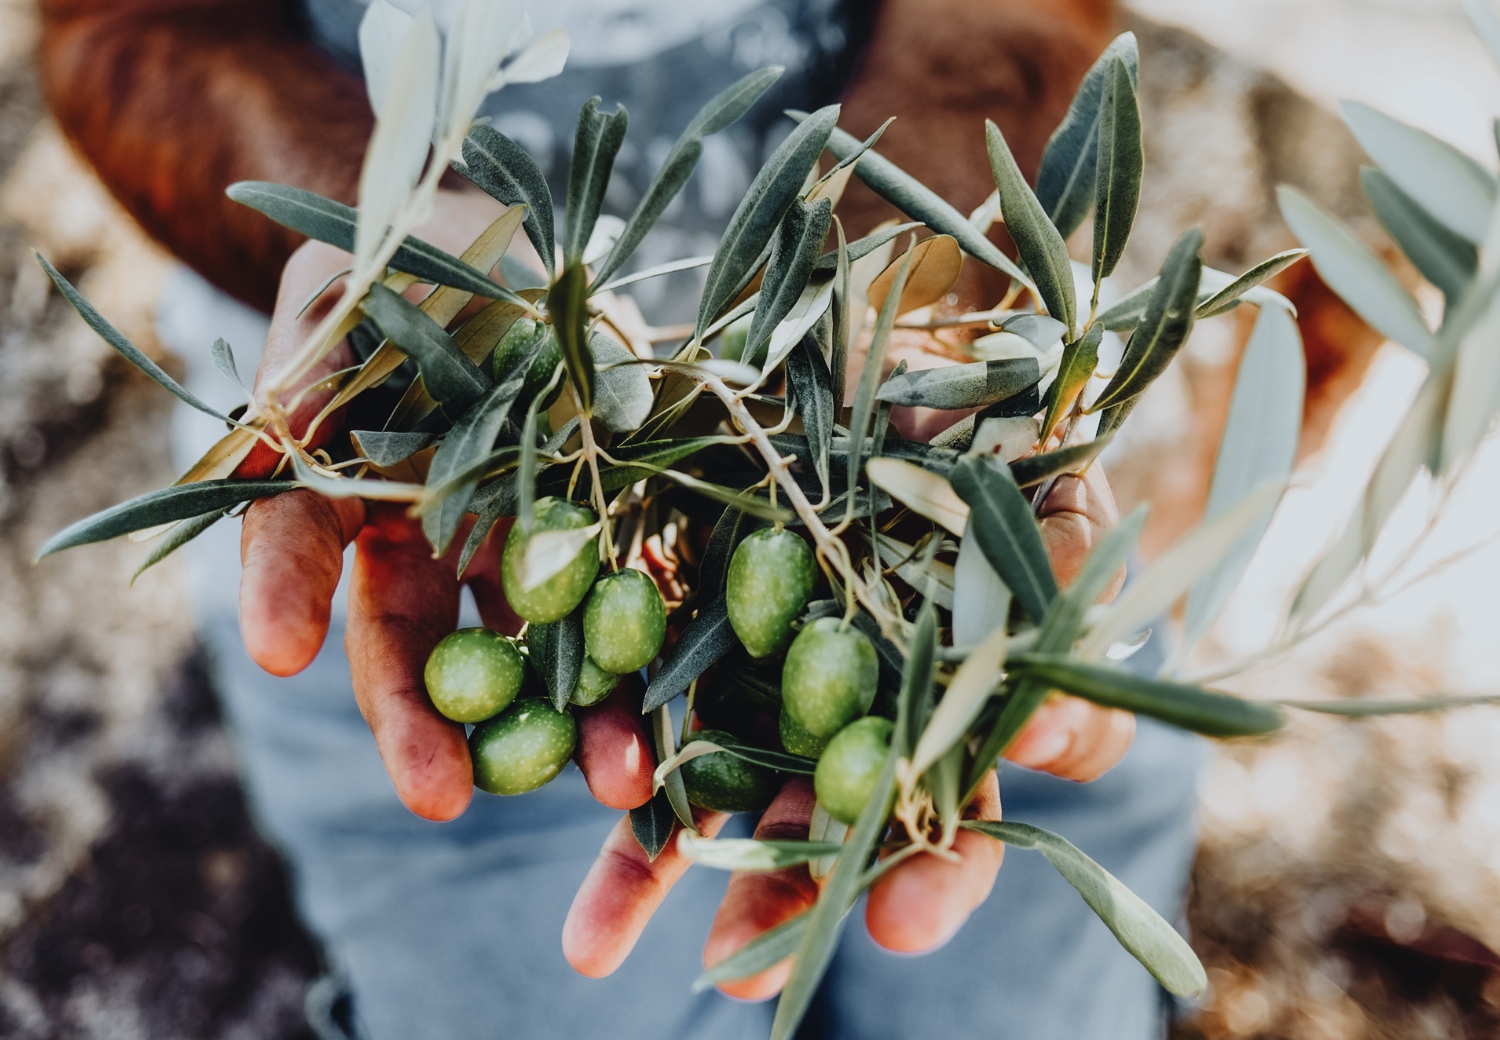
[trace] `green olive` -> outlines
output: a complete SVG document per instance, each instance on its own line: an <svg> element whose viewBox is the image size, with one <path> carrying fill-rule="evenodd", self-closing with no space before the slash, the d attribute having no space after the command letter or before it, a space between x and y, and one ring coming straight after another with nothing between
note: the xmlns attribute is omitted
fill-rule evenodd
<svg viewBox="0 0 1500 1040"><path fill-rule="evenodd" d="M791 637L791 624L801 614L813 592L816 570L813 554L803 539L788 530L762 529L751 534L737 547L727 572L726 597L729 619L736 634L752 657L763 658L783 649Z"/></svg>
<svg viewBox="0 0 1500 1040"><path fill-rule="evenodd" d="M548 384L562 358L560 348L550 326L523 315L516 319L497 344L492 355L491 368L496 383L503 382L513 374L512 370L539 341L540 348L527 371L519 400L529 402ZM541 409L549 408L560 393L563 385L560 381L540 404Z"/></svg>
<svg viewBox="0 0 1500 1040"><path fill-rule="evenodd" d="M584 655L579 676L570 697L570 704L582 707L591 706L603 700L612 692L619 681L621 676L600 667L591 657Z"/></svg>
<svg viewBox="0 0 1500 1040"><path fill-rule="evenodd" d="M516 702L498 716L476 726L468 740L476 786L491 793L503 795L521 794L542 787L561 771L573 753L576 740L576 726L570 712L557 712L547 701L526 697Z"/></svg>
<svg viewBox="0 0 1500 1040"><path fill-rule="evenodd" d="M586 653L602 668L620 674L636 671L653 661L661 649L665 634L665 607L654 581L644 573L630 568L603 576L595 585L584 608L583 628Z"/></svg>
<svg viewBox="0 0 1500 1040"><path fill-rule="evenodd" d="M782 678L782 695L784 708L801 728L815 738L827 738L869 710L875 696L878 679L878 662L875 649L867 637L853 626L845 627L840 618L820 618L802 630L787 651Z"/></svg>
<svg viewBox="0 0 1500 1040"><path fill-rule="evenodd" d="M587 593L598 571L598 538L591 538L561 570L532 588L524 588L522 582L522 564L528 544L537 534L589 527L597 522L597 516L590 510L550 496L535 501L531 534L523 532L519 523L513 525L507 538L502 564L502 581L506 599L518 615L533 623L548 623L558 621L573 611Z"/></svg>
<svg viewBox="0 0 1500 1040"><path fill-rule="evenodd" d="M679 768L690 803L702 808L726 812L753 812L765 809L779 791L780 781L775 772L719 750L687 761ZM731 735L720 730L704 729L691 734L685 745L701 740L717 743L733 739Z"/></svg>
<svg viewBox="0 0 1500 1040"><path fill-rule="evenodd" d="M428 694L437 710L446 717L459 722L476 723L496 715L514 701L524 682L526 666L521 654L512 640L484 628L471 628L452 632L434 648L425 665L424 678Z"/></svg>
<svg viewBox="0 0 1500 1040"><path fill-rule="evenodd" d="M747 314L731 322L722 332L720 356L729 360L740 361L748 338L748 334L754 315Z"/></svg>
<svg viewBox="0 0 1500 1040"><path fill-rule="evenodd" d="M886 756L894 727L890 721L876 715L856 720L838 732L828 743L816 767L814 785L818 801L833 818L847 825L854 825L872 795Z"/></svg>
<svg viewBox="0 0 1500 1040"><path fill-rule="evenodd" d="M799 725L783 707L779 715L779 732L784 749L790 753L815 759L820 757L828 742L827 738L814 737Z"/></svg>

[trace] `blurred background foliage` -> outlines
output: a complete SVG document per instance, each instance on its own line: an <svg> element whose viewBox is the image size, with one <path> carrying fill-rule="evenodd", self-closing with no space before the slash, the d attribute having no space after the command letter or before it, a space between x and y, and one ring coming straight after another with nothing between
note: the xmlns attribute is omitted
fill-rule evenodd
<svg viewBox="0 0 1500 1040"><path fill-rule="evenodd" d="M280 862L253 832L194 638L176 561L128 586L142 547L120 542L30 565L36 546L68 520L168 482L167 401L93 335L54 292L29 253L39 247L135 342L171 368L152 336L152 309L173 265L114 205L46 119L30 60L36 30L29 0L0 0L0 1035L20 1037L311 1037L302 1008L321 963L295 919ZM1500 709L1476 709L1451 715L1351 722L1304 716L1276 743L1221 746L1202 787L1202 837L1187 914L1212 990L1176 1030L1179 1037L1490 1037L1500 1032ZM1147 279L1183 226L1204 225L1207 263L1230 271L1293 244L1274 206L1274 186L1290 182L1347 221L1393 266L1397 256L1369 216L1357 184L1361 152L1335 115L1333 100L1352 95L1447 138L1493 166L1488 120L1500 109L1500 82L1455 4L1433 0L1133 0L1120 19L1140 36L1148 171L1134 239L1117 277L1125 285ZM1266 637L1276 609L1345 515L1413 388L1417 363L1366 328L1300 264L1277 286L1298 304L1310 363L1303 473L1278 514L1245 586L1202 652L1240 654ZM1500 688L1491 635L1500 552L1490 545L1391 603L1355 614L1276 666L1236 680L1239 691L1279 696L1412 696L1431 689L1477 692ZM1143 545L1148 554L1167 545L1200 516L1235 366L1249 323L1202 323L1182 358L1150 392L1163 399L1105 457L1121 505L1156 502ZM1436 540L1435 558L1484 542L1497 527L1500 451L1489 445ZM1199 452L1165 468L1153 446L1185 437Z"/></svg>

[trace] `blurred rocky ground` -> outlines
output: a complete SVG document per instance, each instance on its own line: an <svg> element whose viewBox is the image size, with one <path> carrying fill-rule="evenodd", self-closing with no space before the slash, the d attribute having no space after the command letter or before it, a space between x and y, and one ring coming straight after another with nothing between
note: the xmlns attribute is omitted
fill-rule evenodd
<svg viewBox="0 0 1500 1040"><path fill-rule="evenodd" d="M318 952L296 922L282 866L251 825L200 656L179 575L171 562L129 584L143 547L126 542L33 566L34 550L48 533L84 514L171 481L166 424L171 400L99 341L56 294L30 253L40 248L142 348L156 351L150 318L171 261L141 235L80 166L45 117L29 58L34 29L29 3L0 1L0 612L0 1036L25 1040L59 1037L266 1040L311 1036L302 1008L309 982L319 973Z"/></svg>
<svg viewBox="0 0 1500 1040"><path fill-rule="evenodd" d="M27 0L0 0L0 1037L286 1038L311 1036L302 1010L319 954L295 920L281 863L253 832L193 633L180 575L171 560L129 584L145 548L125 541L31 564L42 538L75 518L169 481L166 396L127 367L70 313L29 255L39 247L145 350L157 350L149 319L170 264L111 204L46 121L28 60L34 29ZM1190 907L1194 937L1213 987L1178 1038L1500 1037L1500 775L1493 764L1499 711L1444 716L1368 721L1300 720L1283 740L1223 747L1204 786L1204 831ZM1306 60L1266 19L1322 16L1333 29L1388 21L1424 0L1201 3L1194 0L1136 0L1135 8L1214 37L1127 16L1141 38L1148 166L1140 228L1118 278L1128 285L1149 276L1182 226L1205 225L1209 263L1233 271L1292 243L1274 210L1274 185L1290 181L1354 224L1370 246L1391 253L1365 214L1355 175L1361 157L1327 101L1343 79L1326 68L1295 86L1265 70L1261 52L1284 58L1277 73ZM1393 409L1367 386L1409 380L1409 368L1311 281L1283 285L1303 306L1304 332L1317 349L1305 450L1309 475L1271 531L1267 578L1232 612L1206 652L1230 656L1313 550L1348 504L1313 492L1331 475L1366 472ZM1204 323L1171 378L1162 380L1110 461L1121 500L1158 502L1147 551L1167 545L1200 511L1245 318ZM1346 624L1286 663L1243 679L1242 689L1284 696L1408 696L1477 678L1448 668L1463 608L1437 597L1397 628ZM1444 62L1429 33L1420 52L1435 70L1474 67ZM1231 14L1260 11L1252 25Z"/></svg>

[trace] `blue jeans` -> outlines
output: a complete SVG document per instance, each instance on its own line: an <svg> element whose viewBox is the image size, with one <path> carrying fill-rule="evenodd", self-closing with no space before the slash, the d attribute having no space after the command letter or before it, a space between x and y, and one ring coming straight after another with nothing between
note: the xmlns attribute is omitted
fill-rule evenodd
<svg viewBox="0 0 1500 1040"><path fill-rule="evenodd" d="M702 868L689 871L665 901L624 966L607 980L589 980L571 971L558 939L569 903L618 813L594 803L575 768L532 795L508 799L478 792L463 818L443 825L418 819L400 805L354 702L342 649L342 610L337 608L328 643L310 669L288 680L271 677L252 664L242 647L233 605L238 577L238 524L221 524L185 549L199 624L257 822L288 860L300 913L352 990L357 1017L370 1040L487 1040L491 1038L765 1038L775 1006L689 992L726 875ZM1012 848L991 897L943 949L921 958L891 956L874 947L855 912L809 1019L808 1035L870 1039L917 1036L1010 1037L1027 1040L1139 1040L1162 1035L1166 995L1039 854ZM1119 766L1094 784L1080 785L1006 765L1000 773L1005 817L1059 831L1171 919L1178 917L1194 843L1194 786L1204 752L1198 739L1142 719L1134 747ZM248 374L265 326L184 273L160 318L163 339L187 358L189 388L228 407L238 402L207 359L207 343L236 326L241 371ZM179 415L173 435L186 463L224 429L197 413Z"/></svg>

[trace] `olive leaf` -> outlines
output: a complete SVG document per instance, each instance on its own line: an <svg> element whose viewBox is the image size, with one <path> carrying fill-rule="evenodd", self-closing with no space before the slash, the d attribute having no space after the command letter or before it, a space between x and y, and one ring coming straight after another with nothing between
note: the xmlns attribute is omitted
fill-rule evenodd
<svg viewBox="0 0 1500 1040"><path fill-rule="evenodd" d="M712 322L734 298L753 272L780 222L797 197L809 171L813 168L838 118L839 107L832 104L812 114L792 131L757 173L735 211L714 255L700 300L695 336L701 342Z"/></svg>
<svg viewBox="0 0 1500 1040"><path fill-rule="evenodd" d="M633 835L646 853L649 861L654 861L666 847L675 828L676 817L665 791L658 791L643 805L630 810L629 815Z"/></svg>
<svg viewBox="0 0 1500 1040"><path fill-rule="evenodd" d="M1114 271L1127 243L1138 207L1144 164L1140 114L1133 77L1124 60L1117 57L1108 65L1100 108L1092 273L1095 286Z"/></svg>
<svg viewBox="0 0 1500 1040"><path fill-rule="evenodd" d="M764 932L705 970L693 983L692 989L695 993L704 991L720 983L757 975L796 953L805 932L811 911L804 911Z"/></svg>
<svg viewBox="0 0 1500 1040"><path fill-rule="evenodd" d="M380 431L356 430L350 434L355 449L377 467L388 467L396 465L425 448L435 438L432 433L420 432Z"/></svg>
<svg viewBox="0 0 1500 1040"><path fill-rule="evenodd" d="M1228 414L1215 463L1205 516L1207 520L1227 512L1267 481L1288 482L1293 471L1302 424L1306 366L1296 322L1277 308L1262 309L1239 363ZM1274 502L1216 565L1189 592L1179 656L1201 637L1222 609L1241 578L1272 519Z"/></svg>
<svg viewBox="0 0 1500 1040"><path fill-rule="evenodd" d="M973 534L991 565L1034 621L1040 623L1058 588L1031 506L1018 487L1008 467L980 455L962 458L954 467L950 479L953 489L970 507Z"/></svg>
<svg viewBox="0 0 1500 1040"><path fill-rule="evenodd" d="M1367 251L1344 227L1295 189L1284 186L1277 189L1281 212L1291 230L1311 252L1311 260L1318 273L1331 289L1377 332L1409 348L1425 359L1430 357L1433 349L1433 337L1412 297L1381 262Z"/></svg>
<svg viewBox="0 0 1500 1040"><path fill-rule="evenodd" d="M952 639L954 646L967 647L978 644L997 626L1004 627L1010 616L1011 592L986 559L968 521L959 544L959 551L954 567L954 582L952 616Z"/></svg>
<svg viewBox="0 0 1500 1040"><path fill-rule="evenodd" d="M1077 891L1122 944L1169 991L1186 999L1200 995L1207 986L1206 974L1196 955L1181 935L1148 904L1071 843L1056 834L1028 824L1006 821L964 821L959 825L1008 844L1038 850Z"/></svg>
<svg viewBox="0 0 1500 1040"><path fill-rule="evenodd" d="M1116 59L1124 63L1133 84L1138 80L1138 49L1135 34L1127 32L1117 37L1085 74L1064 118L1049 139L1036 175L1036 195L1048 217L1065 240L1082 224L1096 198L1100 116L1107 77Z"/></svg>
<svg viewBox="0 0 1500 1040"><path fill-rule="evenodd" d="M1064 348L1057 373L1049 389L1047 412L1039 432L1039 440L1046 444L1055 428L1071 411L1098 365L1098 350L1104 331L1103 326L1096 322L1088 327L1083 334Z"/></svg>
<svg viewBox="0 0 1500 1040"><path fill-rule="evenodd" d="M1483 41L1493 60L1500 66L1500 20L1484 0L1462 0L1464 9L1479 36Z"/></svg>
<svg viewBox="0 0 1500 1040"><path fill-rule="evenodd" d="M229 508L242 503L295 489L298 485L289 481L262 481L223 479L176 485L148 493L109 508L70 525L47 540L36 555L38 559L72 547L108 540L129 533L200 516L210 511Z"/></svg>
<svg viewBox="0 0 1500 1040"><path fill-rule="evenodd" d="M397 293L381 284L374 284L362 306L387 338L416 361L426 390L450 415L459 414L493 386L491 379L463 353L437 322Z"/></svg>
<svg viewBox="0 0 1500 1040"><path fill-rule="evenodd" d="M663 263L631 273L590 289L590 295L607 292L612 292L629 285L659 277L707 266L712 262L713 256L708 255L690 257Z"/></svg>
<svg viewBox="0 0 1500 1040"><path fill-rule="evenodd" d="M715 597L724 592L729 564L739 543L757 530L769 526L769 522L733 507L726 509L715 524L706 547L700 571L699 596Z"/></svg>
<svg viewBox="0 0 1500 1040"><path fill-rule="evenodd" d="M524 385L526 366L522 366L508 381L492 388L463 414L444 437L433 456L429 468L426 486L430 488L442 487L491 451L507 418ZM475 474L450 491L435 508L422 515L423 530L438 557L445 554L462 521L480 474ZM538 353L534 345L532 354Z"/></svg>
<svg viewBox="0 0 1500 1040"><path fill-rule="evenodd" d="M949 235L934 235L917 243L896 311L897 316L930 305L944 298L957 282L962 271L963 255L955 239ZM891 288L900 260L890 264L872 280L866 292L869 305L879 310Z"/></svg>
<svg viewBox="0 0 1500 1040"><path fill-rule="evenodd" d="M1472 696L1440 696L1394 700L1352 699L1330 700L1279 700L1273 703L1303 711L1349 717L1372 717L1427 713L1500 703L1500 695L1489 694Z"/></svg>
<svg viewBox="0 0 1500 1040"><path fill-rule="evenodd" d="M933 675L938 667L938 607L930 596L916 615L916 627L907 646L907 664L901 677L901 686L911 688L903 690L899 699L906 707L906 725L902 726L906 740L900 754L914 759L912 741L916 741L916 747L921 747L921 741L916 740L917 733L927 738L927 721L933 712ZM919 776L921 770L913 767L913 776Z"/></svg>
<svg viewBox="0 0 1500 1040"><path fill-rule="evenodd" d="M1009 639L1003 619L967 658L950 681L943 697L931 714L911 755L910 776L921 776L953 747L966 738L970 728L1003 679Z"/></svg>
<svg viewBox="0 0 1500 1040"><path fill-rule="evenodd" d="M884 224L865 236L845 244L846 259L849 264L872 254L904 233L923 227L922 221L909 221L910 222ZM818 272L836 271L838 262L838 248L823 253L813 269Z"/></svg>
<svg viewBox="0 0 1500 1040"><path fill-rule="evenodd" d="M595 332L590 338L590 351L596 367L593 414L605 427L616 432L627 432L637 428L648 418L654 399L650 379L634 354L626 347L603 333Z"/></svg>
<svg viewBox="0 0 1500 1040"><path fill-rule="evenodd" d="M876 395L877 400L894 405L917 406L949 410L982 407L1007 399L1036 384L1041 377L1041 370L1036 358L1013 358L997 361L983 361L925 369L894 375L882 385Z"/></svg>
<svg viewBox="0 0 1500 1040"><path fill-rule="evenodd" d="M1446 228L1475 245L1482 244L1497 193L1496 177L1462 151L1422 130L1399 121L1359 102L1344 101L1340 106L1345 121L1363 148L1403 191Z"/></svg>
<svg viewBox="0 0 1500 1040"><path fill-rule="evenodd" d="M832 206L825 198L811 206L795 199L773 236L756 307L741 356L745 362L754 365L761 351L769 342L773 329L789 315L806 288L831 223Z"/></svg>
<svg viewBox="0 0 1500 1040"><path fill-rule="evenodd" d="M286 185L257 181L240 181L225 189L228 197L299 233L349 252L355 252L355 236L358 211L315 193ZM432 284L449 286L489 298L524 303L519 297L462 260L409 235L391 258L390 266Z"/></svg>
<svg viewBox="0 0 1500 1040"><path fill-rule="evenodd" d="M787 379L796 400L797 411L802 420L812 464L820 481L824 497L828 497L830 485L831 446L836 410L829 369L821 353L811 339L804 337L789 353L786 360Z"/></svg>
<svg viewBox="0 0 1500 1040"><path fill-rule="evenodd" d="M737 639L730 624L724 595L720 594L698 609L697 615L685 628L675 644L664 656L661 666L646 691L642 711L647 713L675 698L709 667L737 645Z"/></svg>
<svg viewBox="0 0 1500 1040"><path fill-rule="evenodd" d="M914 252L914 244L906 252L884 303L880 309L857 389L851 413L846 485L851 490L856 487L863 461L863 453L876 398L877 384L881 377L886 349L895 318L895 314ZM850 495L846 509L846 516L852 516L854 498Z"/></svg>
<svg viewBox="0 0 1500 1040"><path fill-rule="evenodd" d="M771 871L799 865L824 856L836 855L843 848L840 843L820 841L737 839L715 839L699 838L685 832L678 838L678 849L686 859L706 867L736 871Z"/></svg>
<svg viewBox="0 0 1500 1040"><path fill-rule="evenodd" d="M576 558L599 534L602 525L597 522L581 528L572 528L534 533L527 541L519 570L519 581L524 592L534 589L558 573Z"/></svg>
<svg viewBox="0 0 1500 1040"><path fill-rule="evenodd" d="M616 111L609 115L599 113L600 98L595 96L584 103L577 123L567 191L567 207L563 248L565 265L571 267L582 264L583 255L598 219L616 156L623 142L629 117L623 105L617 105Z"/></svg>
<svg viewBox="0 0 1500 1040"><path fill-rule="evenodd" d="M556 710L563 711L569 700L581 672L585 653L582 620L583 610L581 605L567 616L553 623L527 625L526 641L530 654L530 662L543 680ZM533 540L542 535L532 535Z"/></svg>
<svg viewBox="0 0 1500 1040"><path fill-rule="evenodd" d="M1202 267L1200 252L1203 240L1202 229L1192 228L1182 234L1172 248L1163 264L1158 282L1152 292L1143 322L1130 337L1116 373L1088 411L1095 412L1137 397L1165 370L1187 338L1194 321L1194 308Z"/></svg>
<svg viewBox="0 0 1500 1040"><path fill-rule="evenodd" d="M724 130L743 116L779 77L784 69L780 66L769 66L748 74L716 95L703 106L673 146L628 220L607 257L601 263L595 276L595 287L601 285L626 262L691 176L702 154L702 138ZM591 287L590 294L602 290Z"/></svg>
<svg viewBox="0 0 1500 1040"><path fill-rule="evenodd" d="M589 341L586 299L587 272L581 263L569 263L548 291L547 304L561 351L584 415L589 416L593 409L596 374Z"/></svg>
<svg viewBox="0 0 1500 1040"><path fill-rule="evenodd" d="M1209 690L1199 686L1151 679L1123 670L1080 662L1069 658L1027 654L1021 659L1024 671L1065 692L1105 706L1147 715L1194 732L1220 737L1258 735L1275 731L1285 722L1276 706Z"/></svg>
<svg viewBox="0 0 1500 1040"><path fill-rule="evenodd" d="M953 236L965 253L1026 285L1031 282L1013 261L1002 252L959 211L908 173L873 150L868 150L855 167L855 175L876 193L913 219L927 225L934 233ZM828 141L828 150L841 159L861 147L861 141L843 130L834 129ZM798 113L789 113L796 119Z"/></svg>
<svg viewBox="0 0 1500 1040"><path fill-rule="evenodd" d="M945 477L906 460L887 457L871 458L866 466L870 481L916 512L939 524L955 535L963 535L971 510Z"/></svg>
<svg viewBox="0 0 1500 1040"><path fill-rule="evenodd" d="M62 294L90 327L114 349L154 381L186 404L219 420L233 424L232 420L197 397L178 383L106 320L45 257L36 251L35 256L46 273Z"/></svg>
<svg viewBox="0 0 1500 1040"><path fill-rule="evenodd" d="M1279 253L1253 266L1242 274L1229 280L1223 287L1205 296L1205 290L1219 273L1205 267L1199 285L1200 297L1195 309L1195 316L1200 319L1215 316L1231 309L1244 299L1262 306L1272 303L1295 317L1295 310L1285 298L1267 289L1257 289L1264 282L1309 254L1306 249L1291 249Z"/></svg>
<svg viewBox="0 0 1500 1040"><path fill-rule="evenodd" d="M517 474L510 474L477 489L471 504L479 513L461 550L457 570L457 575L462 576L475 555L501 516L513 514L517 497ZM544 453L551 453L560 449L577 432L579 421L575 415L549 438L540 450Z"/></svg>
<svg viewBox="0 0 1500 1040"><path fill-rule="evenodd" d="M207 530L226 515L231 507L223 507L178 522L172 526L132 575L130 581L131 585L146 571Z"/></svg>
<svg viewBox="0 0 1500 1040"><path fill-rule="evenodd" d="M986 120L986 142L990 164L1000 196L1002 211L1007 230L1016 244L1018 252L1034 280L1038 294L1049 315L1062 322L1068 331L1076 327L1076 302L1071 263L1062 236L1048 218L1046 212L1026 182L998 126L992 120Z"/></svg>
<svg viewBox="0 0 1500 1040"><path fill-rule="evenodd" d="M1107 435L1092 441L1068 446L1049 452L1016 459L1009 463L1011 474L1020 488L1030 487L1062 474L1082 472L1112 441L1112 436Z"/></svg>
<svg viewBox="0 0 1500 1040"><path fill-rule="evenodd" d="M1361 183L1379 222L1421 274L1444 293L1450 303L1457 300L1474 277L1478 264L1478 252L1474 245L1454 233L1424 210L1383 171L1373 167L1362 167L1360 173Z"/></svg>
<svg viewBox="0 0 1500 1040"><path fill-rule="evenodd" d="M555 258L553 200L545 176L527 151L509 138L485 124L476 124L469 132L462 146L462 165L454 163L458 172L492 197L507 205L521 204L528 208L522 226L551 278L554 273Z"/></svg>
<svg viewBox="0 0 1500 1040"><path fill-rule="evenodd" d="M214 341L210 349L211 360L217 370L228 380L242 390L246 388L236 366L232 348L224 338L219 338Z"/></svg>
<svg viewBox="0 0 1500 1040"><path fill-rule="evenodd" d="M659 780L660 792L665 794L675 815L685 830L695 835L699 833L688 801L683 779L678 771L672 770ZM669 705L663 704L651 713L652 727L658 762L664 765L674 758L676 750L676 738ZM658 765L658 775L662 767Z"/></svg>
<svg viewBox="0 0 1500 1040"><path fill-rule="evenodd" d="M833 280L824 278L812 281L805 287L787 316L772 332L761 374L768 374L781 365L794 347L813 331L831 306L833 298Z"/></svg>
<svg viewBox="0 0 1500 1040"><path fill-rule="evenodd" d="M1166 550L1101 614L1079 646L1079 656L1086 660L1098 660L1115 643L1152 624L1162 613L1168 610L1204 576L1225 559L1248 530L1261 521L1266 509L1274 507L1285 485L1284 479L1273 479L1262 484L1220 515L1205 519Z"/></svg>

